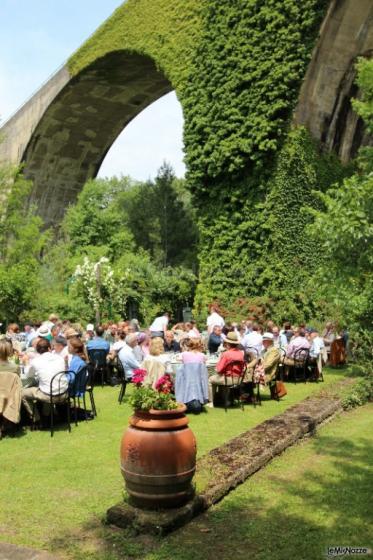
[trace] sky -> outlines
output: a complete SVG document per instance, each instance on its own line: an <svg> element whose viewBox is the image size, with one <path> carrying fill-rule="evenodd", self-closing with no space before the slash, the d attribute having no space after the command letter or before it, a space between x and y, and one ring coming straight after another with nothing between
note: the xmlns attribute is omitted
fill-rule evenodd
<svg viewBox="0 0 373 560"><path fill-rule="evenodd" d="M123 1L116 0L0 0L0 125L15 112L46 81ZM146 109L129 124L118 138L107 155L100 170L99 176L129 175L135 179L144 180L155 176L163 161L170 162L179 178L184 175L185 169L183 162L182 141L183 120L181 107L173 91L157 101Z"/></svg>

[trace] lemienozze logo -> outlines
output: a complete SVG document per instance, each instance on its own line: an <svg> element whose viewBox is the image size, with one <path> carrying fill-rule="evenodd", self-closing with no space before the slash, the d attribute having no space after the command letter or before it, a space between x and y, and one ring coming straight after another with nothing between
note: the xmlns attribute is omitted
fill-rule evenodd
<svg viewBox="0 0 373 560"><path fill-rule="evenodd" d="M359 555L363 556L364 555L370 555L372 551L370 548L364 547L339 546L338 546L332 546L327 548L327 556L328 558L348 556Z"/></svg>

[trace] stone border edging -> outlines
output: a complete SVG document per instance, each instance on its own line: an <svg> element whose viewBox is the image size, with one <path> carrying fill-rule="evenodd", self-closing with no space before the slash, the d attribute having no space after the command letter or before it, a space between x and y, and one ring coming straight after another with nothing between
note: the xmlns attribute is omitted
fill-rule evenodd
<svg viewBox="0 0 373 560"><path fill-rule="evenodd" d="M341 401L336 395L324 393L316 396L307 398L299 404L292 406L282 413L267 420L248 431L243 433L219 447L212 450L197 461L197 473L211 473L206 487L187 504L179 508L164 511L148 511L137 509L124 501L107 510L107 523L123 528L131 528L137 532L164 535L185 524L197 515L219 501L234 488L264 466L275 457L304 437L315 433L316 427L342 409ZM351 384L351 380L346 380L339 385Z"/></svg>

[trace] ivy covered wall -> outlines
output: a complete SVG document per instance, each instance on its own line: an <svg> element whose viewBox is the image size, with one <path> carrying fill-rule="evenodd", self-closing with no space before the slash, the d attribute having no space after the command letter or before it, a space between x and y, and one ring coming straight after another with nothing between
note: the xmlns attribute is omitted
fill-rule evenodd
<svg viewBox="0 0 373 560"><path fill-rule="evenodd" d="M329 0L219 0L128 0L68 62L71 73L76 74L104 54L117 50L130 50L151 56L173 85L182 105L185 121L184 136L188 183L198 215L200 238L199 256L200 277L195 304L196 310L204 310L207 303L216 298L226 304L241 296L270 294L275 298L295 289L303 277L311 271L319 256L304 234L304 227L309 219L301 208L315 202L312 189L326 187L340 176L341 170L337 162L322 157L304 129L291 130L291 122L301 83Z"/></svg>

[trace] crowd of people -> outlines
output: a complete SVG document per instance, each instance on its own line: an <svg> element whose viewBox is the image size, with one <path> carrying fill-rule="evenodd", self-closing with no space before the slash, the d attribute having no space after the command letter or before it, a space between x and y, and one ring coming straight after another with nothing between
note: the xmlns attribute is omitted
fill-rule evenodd
<svg viewBox="0 0 373 560"><path fill-rule="evenodd" d="M52 394L56 403L61 394L66 392L69 384L87 364L93 351L101 350L107 363L105 382L115 385L119 382L114 365L120 361L126 379L129 383L137 369L146 370L144 384L154 387L161 376L174 372L171 365L175 362L184 368L175 384L180 395L187 395L191 402L196 400L185 384L189 385L188 376L197 375L203 387L209 388L199 393L200 407L206 404L213 407L215 393L219 386L233 384L241 375L243 386L247 389L254 383L270 384L276 377L279 363L283 364L285 379L295 362L299 352L306 352L309 363L314 363L316 372L327 361L333 342L338 339L346 348L348 341L348 332L338 333L333 323L328 323L321 335L315 327L304 325L294 326L287 322L280 327L270 320L261 325L253 318L237 323L226 324L217 306L212 306L205 325L200 331L195 321L170 325L170 316L167 312L157 317L148 328L141 329L137 320L115 322L99 325L88 324L84 330L53 314L44 322L37 324L26 323L22 331L17 324L10 324L0 340L0 372L14 374L19 377L19 382L14 384L13 391L20 387L22 403L27 414L31 416L35 411L31 404L37 401L48 403ZM58 372L67 371L64 381L51 386L51 380ZM0 381L0 396L5 384L4 377ZM243 392L243 398L250 398L252 391ZM206 369L209 361L214 364L213 371Z"/></svg>

